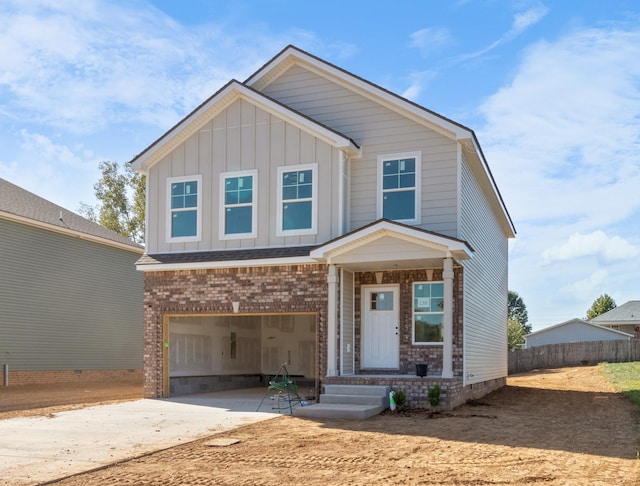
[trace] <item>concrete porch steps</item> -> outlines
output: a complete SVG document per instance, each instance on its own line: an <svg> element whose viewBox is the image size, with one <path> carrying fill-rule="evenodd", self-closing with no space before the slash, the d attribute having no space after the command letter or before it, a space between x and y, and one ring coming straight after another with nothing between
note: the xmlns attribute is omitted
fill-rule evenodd
<svg viewBox="0 0 640 486"><path fill-rule="evenodd" d="M325 393L320 395L318 404L294 408L294 415L299 417L337 419L362 420L379 414L389 406L389 397L390 387L386 386L362 385L325 385Z"/></svg>

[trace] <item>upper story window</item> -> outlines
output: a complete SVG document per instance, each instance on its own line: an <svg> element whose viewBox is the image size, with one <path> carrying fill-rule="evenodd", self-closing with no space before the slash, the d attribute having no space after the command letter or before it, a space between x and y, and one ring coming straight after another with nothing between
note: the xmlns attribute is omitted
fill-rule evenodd
<svg viewBox="0 0 640 486"><path fill-rule="evenodd" d="M413 344L442 344L443 340L444 293L444 286L443 282L414 282L413 287Z"/></svg>
<svg viewBox="0 0 640 486"><path fill-rule="evenodd" d="M276 220L278 236L316 234L317 206L317 164L309 164L305 165L278 167L278 211Z"/></svg>
<svg viewBox="0 0 640 486"><path fill-rule="evenodd" d="M257 234L256 210L257 194L257 170L222 173L220 177L220 193L221 197L220 206L221 210L220 221L220 239L255 238Z"/></svg>
<svg viewBox="0 0 640 486"><path fill-rule="evenodd" d="M167 240L170 242L179 242L196 241L200 239L201 233L202 191L202 175L188 176L170 178L167 181L167 208L168 206L167 215L168 219L167 224Z"/></svg>
<svg viewBox="0 0 640 486"><path fill-rule="evenodd" d="M420 222L421 184L421 152L416 152L378 156L378 180L377 213L378 217L406 223L416 224Z"/></svg>

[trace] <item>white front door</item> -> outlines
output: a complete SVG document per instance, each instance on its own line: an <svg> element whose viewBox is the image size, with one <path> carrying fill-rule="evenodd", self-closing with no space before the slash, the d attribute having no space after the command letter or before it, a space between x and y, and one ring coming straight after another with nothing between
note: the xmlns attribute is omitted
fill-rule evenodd
<svg viewBox="0 0 640 486"><path fill-rule="evenodd" d="M398 286L363 286L362 291L362 368L399 369L399 291Z"/></svg>

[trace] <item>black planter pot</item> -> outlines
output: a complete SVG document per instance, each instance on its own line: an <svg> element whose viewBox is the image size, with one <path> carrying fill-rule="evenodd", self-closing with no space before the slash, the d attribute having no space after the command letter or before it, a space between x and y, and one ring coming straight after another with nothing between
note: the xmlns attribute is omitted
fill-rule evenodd
<svg viewBox="0 0 640 486"><path fill-rule="evenodd" d="M427 364L416 364L416 375L420 377L425 377L427 374Z"/></svg>

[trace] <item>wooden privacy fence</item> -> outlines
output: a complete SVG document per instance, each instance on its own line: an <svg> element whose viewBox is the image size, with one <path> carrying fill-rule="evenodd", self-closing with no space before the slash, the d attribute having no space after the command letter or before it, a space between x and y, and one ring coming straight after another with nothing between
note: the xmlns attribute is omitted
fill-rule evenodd
<svg viewBox="0 0 640 486"><path fill-rule="evenodd" d="M508 374L513 374L538 369L586 365L592 365L602 362L617 362L640 361L640 339L625 340L599 341L552 344L511 351L508 356Z"/></svg>

